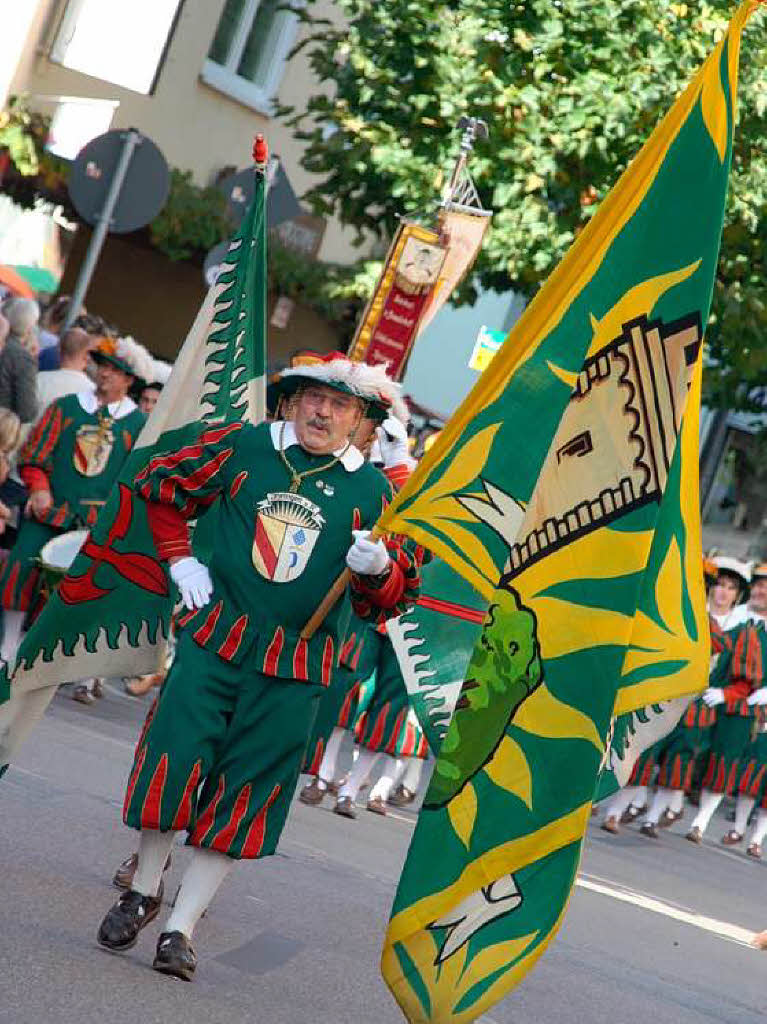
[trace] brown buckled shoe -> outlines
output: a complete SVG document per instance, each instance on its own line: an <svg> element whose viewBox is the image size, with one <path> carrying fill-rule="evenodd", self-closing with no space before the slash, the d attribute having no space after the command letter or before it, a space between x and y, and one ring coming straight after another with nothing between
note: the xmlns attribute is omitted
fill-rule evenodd
<svg viewBox="0 0 767 1024"><path fill-rule="evenodd" d="M95 698L85 685L78 685L74 687L72 694L72 699L85 705L90 705L95 702Z"/></svg>
<svg viewBox="0 0 767 1024"><path fill-rule="evenodd" d="M334 809L334 813L350 819L356 819L355 802L349 797L339 797L336 802Z"/></svg>
<svg viewBox="0 0 767 1024"><path fill-rule="evenodd" d="M112 879L112 885L117 888L123 890L127 890L131 888L137 867L138 863L138 853L133 853L120 864ZM163 869L163 872L167 871L171 865L172 855L169 854Z"/></svg>
<svg viewBox="0 0 767 1024"><path fill-rule="evenodd" d="M187 937L180 931L162 932L158 940L156 953L152 966L158 972L175 977L188 982L192 981L197 963L197 957Z"/></svg>
<svg viewBox="0 0 767 1024"><path fill-rule="evenodd" d="M639 832L643 835L655 839L659 839L659 833L656 824L652 822L645 822L640 827Z"/></svg>
<svg viewBox="0 0 767 1024"><path fill-rule="evenodd" d="M723 845L732 846L739 844L743 838L743 834L739 833L735 829L731 829L722 837L721 842Z"/></svg>
<svg viewBox="0 0 767 1024"><path fill-rule="evenodd" d="M687 833L685 837L687 840L698 845L702 844L702 832L700 828L694 825Z"/></svg>
<svg viewBox="0 0 767 1024"><path fill-rule="evenodd" d="M372 798L367 801L367 810L381 816L386 816L387 812L385 801L379 797Z"/></svg>
<svg viewBox="0 0 767 1024"><path fill-rule="evenodd" d="M603 821L600 826L601 829L611 834L618 834L620 830L618 820L615 816L610 816Z"/></svg>
<svg viewBox="0 0 767 1024"><path fill-rule="evenodd" d="M324 788L320 786L319 778L314 778L299 791L299 801L310 806L317 806L321 804L328 790L327 786Z"/></svg>
<svg viewBox="0 0 767 1024"><path fill-rule="evenodd" d="M388 803L396 807L403 807L413 803L417 794L400 783L389 797Z"/></svg>
<svg viewBox="0 0 767 1024"><path fill-rule="evenodd" d="M129 890L121 895L118 900L108 912L100 925L97 935L97 940L100 945L112 951L122 951L132 948L136 943L140 931L157 916L161 908L163 887L162 883L156 897L148 897L134 890Z"/></svg>
<svg viewBox="0 0 767 1024"><path fill-rule="evenodd" d="M684 815L684 811L674 812L667 808L662 814L658 823L659 828L667 828L674 824L678 820L682 819Z"/></svg>
<svg viewBox="0 0 767 1024"><path fill-rule="evenodd" d="M747 847L746 854L750 857L757 859L762 859L762 846L757 843L753 842Z"/></svg>
<svg viewBox="0 0 767 1024"><path fill-rule="evenodd" d="M643 813L647 810L647 804L637 807L636 805L630 804L628 808L623 812L620 818L620 824L630 824Z"/></svg>
<svg viewBox="0 0 767 1024"><path fill-rule="evenodd" d="M118 889L123 890L127 890L131 887L138 863L138 853L133 853L120 864L113 877L112 881L112 885Z"/></svg>

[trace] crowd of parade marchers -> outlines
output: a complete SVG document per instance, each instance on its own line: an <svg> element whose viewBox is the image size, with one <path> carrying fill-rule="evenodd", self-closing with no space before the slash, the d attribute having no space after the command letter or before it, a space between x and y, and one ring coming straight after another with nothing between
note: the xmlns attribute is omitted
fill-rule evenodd
<svg viewBox="0 0 767 1024"><path fill-rule="evenodd" d="M747 562L728 556L712 554L703 561L711 636L711 656L707 686L688 705L676 727L638 757L626 786L594 812L602 815L601 828L611 835L636 822L640 835L657 842L665 828L689 816L684 838L699 846L708 830L714 831L713 817L725 800L725 823L718 838L725 846L744 849L748 857L761 860L767 829L767 663L767 564Z"/></svg>

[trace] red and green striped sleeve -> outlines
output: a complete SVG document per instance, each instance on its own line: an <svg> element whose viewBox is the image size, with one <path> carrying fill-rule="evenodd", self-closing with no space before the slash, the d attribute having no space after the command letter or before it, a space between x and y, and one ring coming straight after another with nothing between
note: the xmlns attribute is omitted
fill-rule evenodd
<svg viewBox="0 0 767 1024"><path fill-rule="evenodd" d="M191 553L187 521L195 518L211 504L219 494L229 486L230 481L227 466L233 454L236 436L243 423L237 422L206 428L193 443L171 452L157 453L133 480L138 495L147 502L149 523L160 558L183 557Z"/></svg>
<svg viewBox="0 0 767 1024"><path fill-rule="evenodd" d="M43 415L33 428L20 451L18 460L20 475L29 490L50 489L50 476L53 464L53 452L64 428L65 420L63 412L58 401L54 401L45 411Z"/></svg>

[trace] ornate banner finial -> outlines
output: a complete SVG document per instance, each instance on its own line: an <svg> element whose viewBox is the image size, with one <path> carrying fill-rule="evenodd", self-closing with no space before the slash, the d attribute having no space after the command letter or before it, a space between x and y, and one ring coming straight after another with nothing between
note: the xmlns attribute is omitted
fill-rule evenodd
<svg viewBox="0 0 767 1024"><path fill-rule="evenodd" d="M263 172L265 169L268 157L268 147L265 138L261 133L255 136L252 154L256 169Z"/></svg>

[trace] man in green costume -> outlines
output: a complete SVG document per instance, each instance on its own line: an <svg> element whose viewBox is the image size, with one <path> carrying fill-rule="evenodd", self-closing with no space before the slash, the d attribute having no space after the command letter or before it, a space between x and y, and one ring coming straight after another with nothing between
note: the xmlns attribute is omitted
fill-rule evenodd
<svg viewBox="0 0 767 1024"><path fill-rule="evenodd" d="M97 364L97 386L95 394L89 390L60 398L50 404L30 434L19 455L19 472L30 494L18 536L0 575L0 600L3 610L3 639L0 655L8 664L14 660L26 616L37 607L42 583L38 559L43 546L52 538L64 532L92 526L106 500L146 419L127 393L134 382L149 372L153 362L149 352L131 338L103 339L92 355ZM87 693L86 703L94 699Z"/></svg>
<svg viewBox="0 0 767 1024"><path fill-rule="evenodd" d="M131 887L110 910L99 927L98 942L114 952L133 947L141 929L160 913L162 872L177 831L185 830L195 853L184 875L173 912L158 942L154 968L190 981L197 963L190 941L196 924L235 861L273 854L286 817L323 687L328 685L343 642L341 602L334 607L311 639L301 637L302 627L345 567L351 569L351 599L358 616L375 620L398 614L418 593L418 563L397 540L372 540L369 533L392 494L388 481L364 459L354 443L363 417L384 419L399 395L382 368L355 364L334 353L327 360L283 371L278 385L289 400L289 419L255 426L238 422L204 427L195 444L154 457L135 483L146 503L158 555L167 560L187 611L177 621L177 657L138 744L124 804L124 822L141 831L137 868ZM217 502L216 541L207 566L191 555L187 523Z"/></svg>

